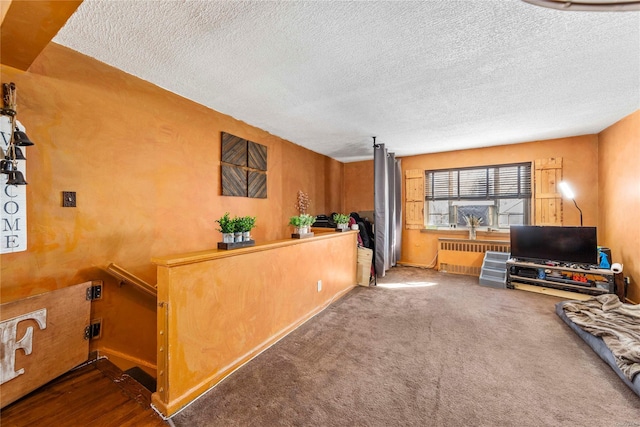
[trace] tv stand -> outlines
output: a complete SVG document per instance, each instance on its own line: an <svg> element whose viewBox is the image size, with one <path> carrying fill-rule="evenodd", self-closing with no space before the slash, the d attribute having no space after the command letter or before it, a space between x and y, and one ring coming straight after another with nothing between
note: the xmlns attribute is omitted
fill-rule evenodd
<svg viewBox="0 0 640 427"><path fill-rule="evenodd" d="M507 288L514 289L522 285L526 287L533 286L559 291L575 292L592 296L610 293L615 293L615 288L614 272L607 269L601 269L590 266L577 266L573 264L565 264L553 261L545 262L533 262L520 260L512 258L506 262L507 274Z"/></svg>

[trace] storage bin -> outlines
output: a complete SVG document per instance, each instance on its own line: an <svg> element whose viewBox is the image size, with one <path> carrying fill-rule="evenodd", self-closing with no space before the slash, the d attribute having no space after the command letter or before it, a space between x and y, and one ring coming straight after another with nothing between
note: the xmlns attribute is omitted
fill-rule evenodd
<svg viewBox="0 0 640 427"><path fill-rule="evenodd" d="M358 247L357 260L357 284L361 286L369 286L371 274L371 268L373 255L373 251L371 249L360 247Z"/></svg>

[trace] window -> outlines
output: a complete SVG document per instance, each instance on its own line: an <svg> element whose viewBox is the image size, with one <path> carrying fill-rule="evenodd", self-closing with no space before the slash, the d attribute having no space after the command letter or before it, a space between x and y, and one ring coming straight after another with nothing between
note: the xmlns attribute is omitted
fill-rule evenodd
<svg viewBox="0 0 640 427"><path fill-rule="evenodd" d="M425 179L426 221L428 226L445 227L466 226L465 218L470 215L481 218L481 226L496 228L508 228L512 225L525 225L530 223L531 183L531 163L526 163L465 168L425 171Z"/></svg>

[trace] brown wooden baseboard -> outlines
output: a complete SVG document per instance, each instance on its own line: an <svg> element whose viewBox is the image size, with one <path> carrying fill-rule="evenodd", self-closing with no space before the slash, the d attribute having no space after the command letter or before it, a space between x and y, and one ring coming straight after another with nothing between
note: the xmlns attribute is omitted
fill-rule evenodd
<svg viewBox="0 0 640 427"><path fill-rule="evenodd" d="M428 265L413 263L398 261L396 264L401 266L412 267L428 269L434 269L436 264Z"/></svg>

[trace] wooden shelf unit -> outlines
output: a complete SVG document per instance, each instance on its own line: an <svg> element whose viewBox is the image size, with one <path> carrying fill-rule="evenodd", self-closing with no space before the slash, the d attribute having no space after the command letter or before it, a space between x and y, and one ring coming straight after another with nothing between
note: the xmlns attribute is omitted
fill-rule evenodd
<svg viewBox="0 0 640 427"><path fill-rule="evenodd" d="M518 285L534 286L562 291L574 292L592 295L598 295L610 293L615 293L614 271L595 268L578 268L565 265L553 265L554 263L539 263L520 261L515 259L511 259L506 262L507 272L507 287L511 289L522 287ZM589 281L586 283L568 278L568 274L584 277Z"/></svg>

